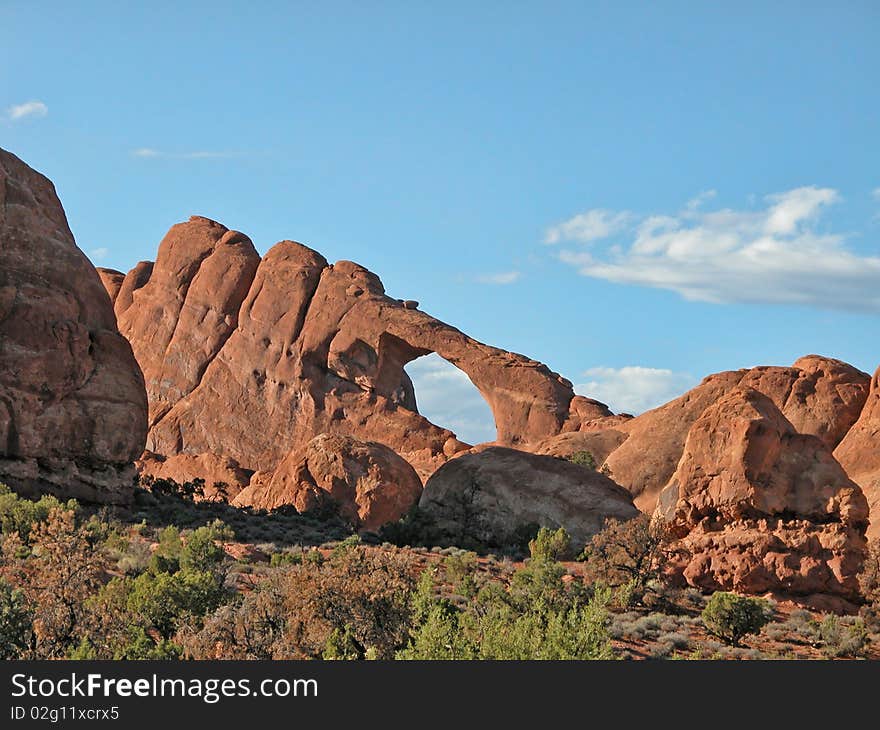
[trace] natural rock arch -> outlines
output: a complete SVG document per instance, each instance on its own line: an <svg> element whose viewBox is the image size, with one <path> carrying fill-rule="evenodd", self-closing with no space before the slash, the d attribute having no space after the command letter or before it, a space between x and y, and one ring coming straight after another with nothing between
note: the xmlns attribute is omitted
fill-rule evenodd
<svg viewBox="0 0 880 730"><path fill-rule="evenodd" d="M573 394L571 383L535 360L480 343L455 328L419 310L416 302L388 297L377 275L350 261L330 265L319 253L291 240L274 245L261 260L246 237L206 218L194 217L173 227L162 241L155 264L141 263L121 280L111 276L120 331L128 337L145 374L151 414L148 448L163 455L210 453L232 458L248 469L272 469L294 447L321 433L339 433L386 444L409 460L424 478L454 454L466 448L451 431L438 427L416 412L412 384L403 367L414 359L433 352L465 372L488 403L496 422L498 443L509 446L525 445L558 433L565 427Z"/></svg>

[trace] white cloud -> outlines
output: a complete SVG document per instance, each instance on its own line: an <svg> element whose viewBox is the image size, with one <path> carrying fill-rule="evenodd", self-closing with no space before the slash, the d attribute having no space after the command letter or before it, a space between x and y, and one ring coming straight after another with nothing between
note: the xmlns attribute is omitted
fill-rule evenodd
<svg viewBox="0 0 880 730"><path fill-rule="evenodd" d="M688 374L670 370L637 366L626 366L621 368L595 367L584 372L583 377L589 379L574 386L575 393L607 403L614 412L638 414L663 404L677 397L696 385L699 380Z"/></svg>
<svg viewBox="0 0 880 730"><path fill-rule="evenodd" d="M877 187L879 188L875 188L872 192L872 196L877 200L880 200L880 187Z"/></svg>
<svg viewBox="0 0 880 730"><path fill-rule="evenodd" d="M14 105L8 108L7 113L8 119L15 121L29 117L45 117L48 113L48 107L44 102L37 100L31 100L18 105Z"/></svg>
<svg viewBox="0 0 880 730"><path fill-rule="evenodd" d="M521 272L515 271L509 271L507 272L502 272L477 276L475 280L479 283L494 285L508 285L518 282L522 277Z"/></svg>
<svg viewBox="0 0 880 730"><path fill-rule="evenodd" d="M686 211L694 211L698 209L706 202L717 197L717 191L713 189L703 191L687 202L686 207Z"/></svg>
<svg viewBox="0 0 880 730"><path fill-rule="evenodd" d="M880 256L860 255L844 246L845 236L818 229L821 214L841 197L831 188L803 187L764 197L764 206L754 210L723 209L707 211L700 208L705 194L676 215L658 215L630 219L626 232L627 246L596 239L588 250L563 249L559 259L575 267L582 275L620 283L674 290L687 299L703 301L799 304L828 309L880 311Z"/></svg>
<svg viewBox="0 0 880 730"><path fill-rule="evenodd" d="M473 444L495 440L497 434L491 409L465 373L433 352L408 364L406 370L414 385L419 412L435 424L453 431L461 440Z"/></svg>
<svg viewBox="0 0 880 730"><path fill-rule="evenodd" d="M603 239L625 228L630 216L627 212L615 212L602 209L593 209L551 227L545 232L544 244L555 244L565 241L574 241L586 243L595 240Z"/></svg>
<svg viewBox="0 0 880 730"><path fill-rule="evenodd" d="M89 256L92 261L99 262L103 261L107 257L109 253L109 249L106 247L102 247L91 250L89 253Z"/></svg>
<svg viewBox="0 0 880 730"><path fill-rule="evenodd" d="M136 157L145 158L159 158L189 160L227 158L233 156L229 153L225 152L203 151L197 151L178 153L172 153L164 152L153 148L144 147L134 149L131 154Z"/></svg>

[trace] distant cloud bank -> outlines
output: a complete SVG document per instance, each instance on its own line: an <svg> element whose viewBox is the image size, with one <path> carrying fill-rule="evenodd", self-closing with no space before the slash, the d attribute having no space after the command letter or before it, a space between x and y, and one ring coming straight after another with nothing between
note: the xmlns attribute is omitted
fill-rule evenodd
<svg viewBox="0 0 880 730"><path fill-rule="evenodd" d="M577 248L561 248L557 257L583 275L617 283L641 285L675 291L686 299L710 302L736 302L797 304L829 309L880 311L880 256L860 255L846 247L843 234L833 233L819 223L826 210L841 199L835 189L807 186L763 197L763 205L754 210L703 210L704 203L715 196L714 190L701 193L674 215L639 216L628 211L589 210L548 229L544 241L549 244L590 244Z"/></svg>
<svg viewBox="0 0 880 730"><path fill-rule="evenodd" d="M48 113L48 107L44 102L37 100L31 100L8 108L6 113L7 117L10 121L18 121L30 117L45 117Z"/></svg>

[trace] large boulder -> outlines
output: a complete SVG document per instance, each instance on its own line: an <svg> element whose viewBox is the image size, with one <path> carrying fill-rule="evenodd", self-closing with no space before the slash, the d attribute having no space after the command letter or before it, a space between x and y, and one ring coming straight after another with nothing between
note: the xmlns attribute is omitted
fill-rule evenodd
<svg viewBox="0 0 880 730"><path fill-rule="evenodd" d="M705 410L723 396L740 387L752 388L764 394L772 401L798 432L818 436L829 450L834 449L856 420L868 395L870 376L853 367L836 359L810 355L796 361L792 367L756 367L748 370L726 371L708 376L696 387L679 398L626 422L612 427L628 435L625 442L608 457L606 464L612 477L631 491L639 508L650 515L656 505L658 495L673 473L681 456L688 431Z"/></svg>
<svg viewBox="0 0 880 730"><path fill-rule="evenodd" d="M28 495L48 492L95 502L123 502L131 496L133 472L130 462L140 454L145 444L147 403L142 375L128 342L118 333L112 306L96 270L76 245L52 183L11 154L0 149L0 480Z"/></svg>
<svg viewBox="0 0 880 730"><path fill-rule="evenodd" d="M880 367L872 379L870 394L857 421L834 451L834 455L852 480L860 485L868 501L870 516L870 523L867 535L870 539L880 539Z"/></svg>
<svg viewBox="0 0 880 730"><path fill-rule="evenodd" d="M570 383L536 361L480 343L403 301L387 296L377 275L347 260L331 265L318 253L292 240L278 243L260 260L247 238L212 221L197 217L173 227L163 241L155 264L142 263L126 275L116 294L115 307L121 332L128 337L144 371L150 403L149 449L162 455L210 453L230 457L248 470L273 471L291 448L325 432L384 444L401 454L425 477L452 456L468 448L449 431L420 416L405 364L433 351L466 372L494 412L499 442L510 445L540 440L560 432L568 419L573 393Z"/></svg>
<svg viewBox="0 0 880 730"><path fill-rule="evenodd" d="M344 518L359 529L374 530L403 516L417 503L422 490L422 483L413 468L392 450L378 443L363 442L344 436L325 434L313 439L303 446L290 452L272 473L257 473L247 488L233 501L234 505L269 510L292 504L299 512L307 512L332 502Z"/></svg>
<svg viewBox="0 0 880 730"><path fill-rule="evenodd" d="M867 503L859 487L850 480L819 437L798 433L770 398L750 388L739 387L724 395L706 410L690 428L678 467L661 493L654 516L676 540L677 557L668 564L670 572L681 575L689 584L708 590L731 590L749 593L771 592L799 597L823 595L854 602L858 600L858 576L866 550Z"/></svg>
<svg viewBox="0 0 880 730"><path fill-rule="evenodd" d="M441 532L456 538L492 546L505 546L522 528L533 525L567 529L577 547L581 547L602 528L609 517L627 521L638 514L627 491L599 472L552 456L538 455L503 447L489 447L478 452L465 454L452 459L430 477L419 502L419 507L432 518Z"/></svg>
<svg viewBox="0 0 880 730"><path fill-rule="evenodd" d="M689 429L705 410L725 393L737 385L742 376L739 372L724 372L706 377L699 386L671 402L640 415L616 428L627 435L626 440L606 458L605 464L612 478L631 492L636 506L649 515L656 505L657 497L673 473L680 458Z"/></svg>

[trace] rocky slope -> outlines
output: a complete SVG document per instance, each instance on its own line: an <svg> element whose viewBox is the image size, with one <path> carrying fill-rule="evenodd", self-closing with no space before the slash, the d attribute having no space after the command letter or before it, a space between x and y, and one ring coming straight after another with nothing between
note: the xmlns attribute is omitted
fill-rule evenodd
<svg viewBox="0 0 880 730"><path fill-rule="evenodd" d="M134 473L130 463L144 450L147 404L142 375L128 342L118 333L113 311L98 274L76 245L52 182L9 153L0 149L0 479L25 494L50 492L91 501L120 502L130 495Z"/></svg>
<svg viewBox="0 0 880 730"><path fill-rule="evenodd" d="M689 584L708 590L734 590L747 593L779 592L805 597L817 594L857 602L859 591L857 576L866 552L864 533L868 516L867 502L858 486L850 480L819 437L799 433L768 396L743 385L722 396L702 413L688 432L681 457L675 471L661 493L654 518L669 529L676 542L678 558L668 569L680 573Z"/></svg>

